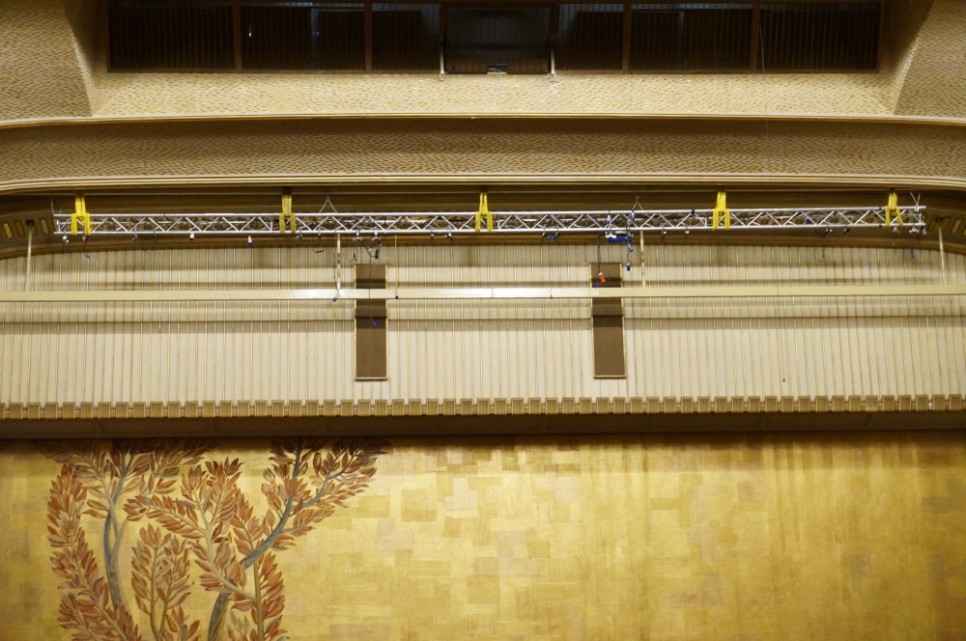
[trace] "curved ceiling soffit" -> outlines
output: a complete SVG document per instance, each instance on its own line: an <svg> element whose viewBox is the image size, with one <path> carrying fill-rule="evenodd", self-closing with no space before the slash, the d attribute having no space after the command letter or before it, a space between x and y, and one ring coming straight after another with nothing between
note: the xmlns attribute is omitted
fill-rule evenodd
<svg viewBox="0 0 966 641"><path fill-rule="evenodd" d="M0 118L7 120L45 118L68 118L91 117L92 111L85 71L75 44L74 33L66 17L63 3L53 0L4 0L0 5L0 22L3 26L0 41L0 58L3 62L2 79L6 89L0 93Z"/></svg>
<svg viewBox="0 0 966 641"><path fill-rule="evenodd" d="M156 185L306 184L395 182L400 184L497 182L548 183L571 181L662 184L701 181L708 185L783 184L875 186L966 190L966 127L920 123L836 122L806 120L684 119L638 120L612 119L406 119L310 119L190 121L120 121L73 126L64 124L13 128L0 137L0 192L8 193Z"/></svg>
<svg viewBox="0 0 966 641"><path fill-rule="evenodd" d="M895 108L896 115L924 115L943 118L966 118L966 48L966 4L960 0L933 0L928 16L918 33L902 81Z"/></svg>

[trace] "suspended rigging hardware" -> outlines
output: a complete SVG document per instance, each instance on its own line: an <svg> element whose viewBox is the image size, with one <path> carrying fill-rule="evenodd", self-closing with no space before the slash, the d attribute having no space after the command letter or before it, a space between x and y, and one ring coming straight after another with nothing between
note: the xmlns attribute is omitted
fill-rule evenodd
<svg viewBox="0 0 966 641"><path fill-rule="evenodd" d="M473 235L485 224L489 233L552 235L579 233L612 234L615 242L627 242L631 234L652 231L656 232L712 230L730 224L730 230L830 230L891 228L894 232L904 228L911 233L926 233L925 206L896 206L890 202L889 206L811 208L729 209L727 216L722 209L604 210L489 211L437 212L341 212L293 213L286 220L300 236L446 235ZM161 236L218 235L243 236L281 235L278 213L88 213L86 219L81 218L84 236L107 236L147 234ZM56 232L64 236L80 234L77 215L54 215Z"/></svg>

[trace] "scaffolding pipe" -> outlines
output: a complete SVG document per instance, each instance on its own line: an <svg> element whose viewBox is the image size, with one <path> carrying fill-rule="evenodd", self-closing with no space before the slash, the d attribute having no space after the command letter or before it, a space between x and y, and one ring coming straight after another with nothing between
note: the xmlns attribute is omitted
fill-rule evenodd
<svg viewBox="0 0 966 641"><path fill-rule="evenodd" d="M293 289L179 290L88 290L8 291L0 292L0 303L180 302L254 301L406 300L467 300L606 299L797 298L831 297L966 296L966 285L891 285L793 286L760 286L629 287L625 288L563 287L484 287L450 288L356 289Z"/></svg>

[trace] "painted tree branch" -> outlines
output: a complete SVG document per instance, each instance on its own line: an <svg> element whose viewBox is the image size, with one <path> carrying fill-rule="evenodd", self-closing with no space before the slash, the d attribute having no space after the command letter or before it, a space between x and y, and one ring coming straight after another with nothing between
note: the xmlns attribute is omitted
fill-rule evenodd
<svg viewBox="0 0 966 641"><path fill-rule="evenodd" d="M292 537L307 534L315 524L333 513L336 506L345 507L344 501L364 489L375 470L372 464L378 455L383 453L381 443L336 443L324 459L321 452L323 442L298 439L283 442L273 447L272 465L264 473L266 483L261 487L271 506L262 521L269 532L260 543L244 556L240 563L246 570L273 549L284 549L290 545ZM209 622L209 641L215 641L219 638L228 597L221 594L214 604ZM308 472L310 459L314 478L318 483L317 489L312 493L304 479ZM287 526L292 519L296 523L291 529ZM332 483L339 477L341 482Z"/></svg>
<svg viewBox="0 0 966 641"><path fill-rule="evenodd" d="M87 490L70 465L63 465L60 473L53 481L48 502L48 540L54 551L51 561L55 572L67 581L61 586L69 591L61 600L59 620L62 626L73 631L74 641L141 641L141 637L128 612L123 607L110 604L108 583L100 574L93 553L87 543L80 521L87 496Z"/></svg>

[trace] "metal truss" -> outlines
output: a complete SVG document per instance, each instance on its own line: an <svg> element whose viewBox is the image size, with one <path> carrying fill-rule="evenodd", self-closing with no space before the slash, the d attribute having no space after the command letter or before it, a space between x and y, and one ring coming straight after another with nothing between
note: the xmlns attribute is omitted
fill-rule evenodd
<svg viewBox="0 0 966 641"><path fill-rule="evenodd" d="M288 233L304 236L448 235L486 233L507 234L540 234L554 238L559 234L582 233L601 233L613 242L623 242L635 233L680 230L709 230L727 227L734 230L801 230L904 229L912 233L926 233L925 207L916 205L888 210L882 207L731 209L728 224L720 223L720 212L710 209L672 210L647 210L636 208L628 210L463 212L381 212L353 213L329 212L290 214ZM262 236L285 234L279 213L139 213L107 214L89 213L90 236L193 236L202 235ZM56 232L65 236L71 234L72 215L68 214L55 215ZM486 220L492 216L492 231L487 231Z"/></svg>

